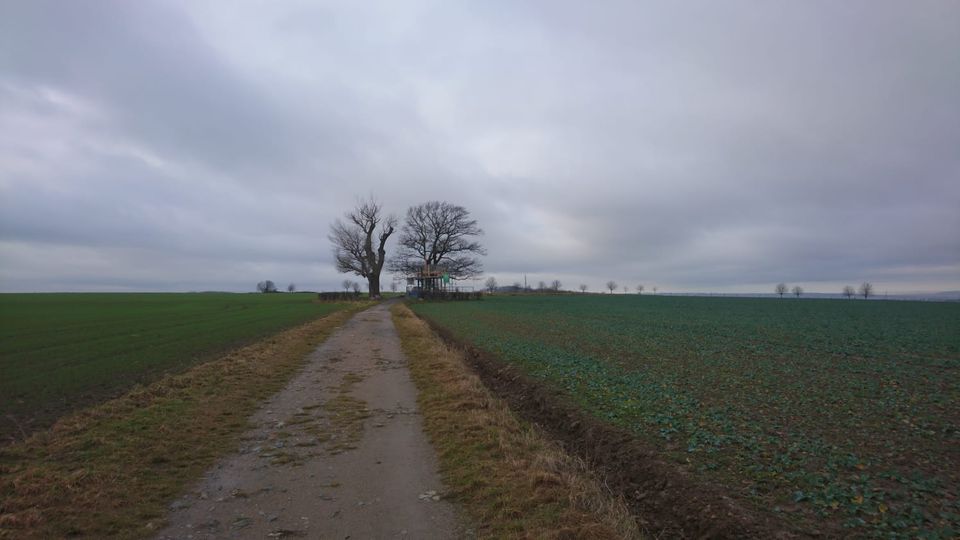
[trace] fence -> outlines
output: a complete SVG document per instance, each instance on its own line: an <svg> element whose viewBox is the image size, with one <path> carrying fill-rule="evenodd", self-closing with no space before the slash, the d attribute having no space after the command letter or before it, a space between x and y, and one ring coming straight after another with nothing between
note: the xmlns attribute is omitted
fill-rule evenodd
<svg viewBox="0 0 960 540"><path fill-rule="evenodd" d="M322 292L318 293L319 301L330 302L358 301L362 299L360 292Z"/></svg>

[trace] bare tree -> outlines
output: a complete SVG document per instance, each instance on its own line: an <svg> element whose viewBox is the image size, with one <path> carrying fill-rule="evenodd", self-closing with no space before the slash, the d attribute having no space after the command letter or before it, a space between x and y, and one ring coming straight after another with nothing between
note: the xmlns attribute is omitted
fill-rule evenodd
<svg viewBox="0 0 960 540"><path fill-rule="evenodd" d="M874 291L873 285L869 282L863 282L859 288L859 294L863 296L865 300L866 299L873 295Z"/></svg>
<svg viewBox="0 0 960 540"><path fill-rule="evenodd" d="M618 288L618 284L615 281L611 280L606 283L606 287L610 290L611 294Z"/></svg>
<svg viewBox="0 0 960 540"><path fill-rule="evenodd" d="M359 294L361 290L361 284L358 282L353 281L352 283L351 281L351 287L353 291L355 294Z"/></svg>
<svg viewBox="0 0 960 540"><path fill-rule="evenodd" d="M658 287L654 286L652 289L653 294L656 295L658 291Z"/></svg>
<svg viewBox="0 0 960 540"><path fill-rule="evenodd" d="M784 294L788 293L788 288L786 284L784 283L779 283L775 288L775 293L779 295L782 298Z"/></svg>
<svg viewBox="0 0 960 540"><path fill-rule="evenodd" d="M393 293L397 292L398 288L398 284L395 280L390 282L390 289Z"/></svg>
<svg viewBox="0 0 960 540"><path fill-rule="evenodd" d="M482 265L477 256L486 254L485 250L475 238L483 234L482 230L464 207L445 202L431 201L408 209L402 227L397 254L391 262L390 268L394 271L406 274L415 273L426 265L444 270L451 278L458 279L476 276L482 272Z"/></svg>
<svg viewBox="0 0 960 540"><path fill-rule="evenodd" d="M257 290L262 293L274 293L278 291L274 282L270 280L266 280L258 283L257 286Z"/></svg>
<svg viewBox="0 0 960 540"><path fill-rule="evenodd" d="M588 287L586 284L580 284L579 289L580 289L582 293L585 293L587 291Z"/></svg>
<svg viewBox="0 0 960 540"><path fill-rule="evenodd" d="M497 282L495 278L491 276L487 279L485 283L485 287L489 293L494 293L498 286Z"/></svg>
<svg viewBox="0 0 960 540"><path fill-rule="evenodd" d="M291 282L287 287L287 291L291 293L295 292L297 289L296 285L295 284Z"/></svg>
<svg viewBox="0 0 960 540"><path fill-rule="evenodd" d="M550 285L550 288L555 292L559 292L562 286L562 283L558 280L553 280Z"/></svg>
<svg viewBox="0 0 960 540"><path fill-rule="evenodd" d="M384 264L386 251L385 246L388 239L396 229L397 219L393 216L383 217L381 205L372 198L358 202L357 207L345 215L346 221L336 220L331 226L331 231L328 237L333 244L337 271L345 273L353 273L367 279L370 296L374 298L380 297L380 275Z"/></svg>
<svg viewBox="0 0 960 540"><path fill-rule="evenodd" d="M351 289L352 281L348 279L346 279L341 282L341 285L346 293L348 291Z"/></svg>
<svg viewBox="0 0 960 540"><path fill-rule="evenodd" d="M636 286L636 289L639 295L642 295L644 289L644 285L640 284Z"/></svg>
<svg viewBox="0 0 960 540"><path fill-rule="evenodd" d="M854 296L856 295L856 291L854 287L849 285L848 285L843 288L843 295L850 299Z"/></svg>
<svg viewBox="0 0 960 540"><path fill-rule="evenodd" d="M798 286L794 286L791 291L798 299L802 294L805 291L803 291L802 287Z"/></svg>

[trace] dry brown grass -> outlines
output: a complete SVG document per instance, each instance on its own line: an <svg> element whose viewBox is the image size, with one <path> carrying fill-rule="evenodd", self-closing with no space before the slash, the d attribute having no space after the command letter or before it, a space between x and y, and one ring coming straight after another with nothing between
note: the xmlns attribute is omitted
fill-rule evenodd
<svg viewBox="0 0 960 540"><path fill-rule="evenodd" d="M477 525L478 536L486 538L641 538L636 522L622 502L606 490L581 460L572 457L533 426L519 420L502 401L493 397L468 367L460 353L450 349L403 304L393 307L393 316L419 392L418 402L425 421L425 428L440 457L442 474L455 500L461 503Z"/></svg>
<svg viewBox="0 0 960 540"><path fill-rule="evenodd" d="M306 355L360 308L370 305L365 303L288 330L177 375L170 376L98 406L64 417L48 430L38 432L26 440L0 449L0 538L54 538L72 536L99 538L137 538L148 536L162 524L168 504L220 456L234 448L260 402L282 388L286 381L304 364Z"/></svg>

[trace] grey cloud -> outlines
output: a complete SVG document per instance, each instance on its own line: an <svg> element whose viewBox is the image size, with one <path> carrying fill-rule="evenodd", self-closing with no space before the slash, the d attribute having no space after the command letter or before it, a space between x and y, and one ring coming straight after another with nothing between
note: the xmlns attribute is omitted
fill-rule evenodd
<svg viewBox="0 0 960 540"><path fill-rule="evenodd" d="M509 282L522 274L588 281L597 290L605 280L660 282L680 291L761 287L783 280L833 287L839 282L874 279L893 290L960 288L960 73L960 8L946 2L723 2L585 5L578 2L488 3L469 6L442 2L320 5L310 2L104 3L35 2L3 5L0 13L0 240L9 247L0 268L2 290L73 288L239 288L267 277L336 286L325 237L327 225L361 196L374 193L397 215L409 205L438 197L466 205L486 228L487 270ZM47 245L62 259L41 262L32 254Z"/></svg>

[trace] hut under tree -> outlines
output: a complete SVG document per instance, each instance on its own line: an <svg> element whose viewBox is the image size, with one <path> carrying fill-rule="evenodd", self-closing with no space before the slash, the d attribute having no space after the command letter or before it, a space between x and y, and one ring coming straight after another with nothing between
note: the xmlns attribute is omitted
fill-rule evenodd
<svg viewBox="0 0 960 540"><path fill-rule="evenodd" d="M449 300L460 300L479 299L483 295L471 286L452 285L454 280L446 268L442 266L425 264L415 272L406 276L406 295L413 298Z"/></svg>

